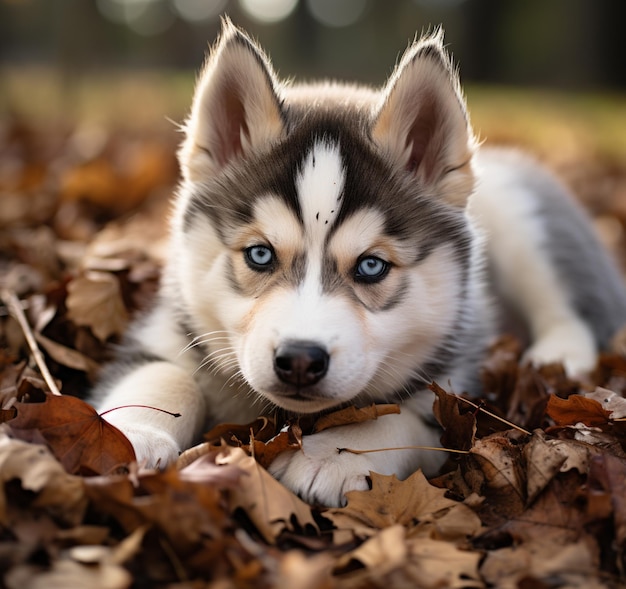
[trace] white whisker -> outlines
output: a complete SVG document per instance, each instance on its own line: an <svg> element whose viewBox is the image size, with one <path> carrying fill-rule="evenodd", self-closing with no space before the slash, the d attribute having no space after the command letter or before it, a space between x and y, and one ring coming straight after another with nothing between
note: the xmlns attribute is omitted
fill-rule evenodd
<svg viewBox="0 0 626 589"><path fill-rule="evenodd" d="M238 364L238 359L236 355L236 350L233 348L225 348L223 349L215 350L203 358L201 363L195 370L194 374L203 369L211 367L210 373L216 375L220 370L224 370Z"/></svg>
<svg viewBox="0 0 626 589"><path fill-rule="evenodd" d="M195 347L202 346L210 343L230 340L230 333L224 330L218 330L209 332L196 336L179 352L178 356L182 355Z"/></svg>

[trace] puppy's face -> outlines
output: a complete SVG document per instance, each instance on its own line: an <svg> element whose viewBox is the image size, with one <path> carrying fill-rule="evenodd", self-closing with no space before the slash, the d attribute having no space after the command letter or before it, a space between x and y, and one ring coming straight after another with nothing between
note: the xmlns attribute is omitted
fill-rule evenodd
<svg viewBox="0 0 626 589"><path fill-rule="evenodd" d="M235 29L227 31L206 67L212 83L201 83L181 157L186 177L179 202L177 220L180 293L197 334L205 340L211 368L243 378L252 389L274 404L294 412L315 412L359 398L363 400L395 398L416 380L427 381L436 375L437 362L458 319L470 261L472 238L459 201L471 191L470 139L448 138L440 127L450 124L430 92L420 113L429 120L408 127L412 135L403 134L401 148L394 143L398 125L406 126L402 95L407 91L394 75L393 90L382 94L378 112L373 105L348 106L352 89L337 92L321 107L314 96L288 103L288 93L281 97L266 59ZM427 57L427 69L443 68L446 62ZM216 111L231 120L221 126ZM446 94L441 102L460 106ZM446 69L447 92L454 92ZM237 82L244 69L246 85ZM462 115L460 126L467 131L467 123Z"/></svg>

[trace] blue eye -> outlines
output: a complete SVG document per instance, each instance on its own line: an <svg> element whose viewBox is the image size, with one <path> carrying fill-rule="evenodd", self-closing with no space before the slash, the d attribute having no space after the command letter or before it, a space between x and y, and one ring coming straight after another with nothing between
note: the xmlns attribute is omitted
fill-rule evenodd
<svg viewBox="0 0 626 589"><path fill-rule="evenodd" d="M266 271L272 268L275 260L275 255L272 249L267 246L258 245L250 247L245 250L245 258L247 263L250 268L256 271Z"/></svg>
<svg viewBox="0 0 626 589"><path fill-rule="evenodd" d="M389 263L375 256L367 256L360 259L357 264L355 271L355 280L359 282L368 283L374 283L383 279L389 271L390 265Z"/></svg>

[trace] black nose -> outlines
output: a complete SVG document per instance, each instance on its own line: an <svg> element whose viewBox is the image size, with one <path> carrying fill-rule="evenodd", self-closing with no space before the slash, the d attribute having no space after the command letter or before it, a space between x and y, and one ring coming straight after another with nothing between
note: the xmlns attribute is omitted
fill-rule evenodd
<svg viewBox="0 0 626 589"><path fill-rule="evenodd" d="M316 383L324 377L328 369L330 357L327 351L314 342L300 341L290 341L282 344L275 350L274 368L277 375L283 382L301 387L312 385Z"/></svg>

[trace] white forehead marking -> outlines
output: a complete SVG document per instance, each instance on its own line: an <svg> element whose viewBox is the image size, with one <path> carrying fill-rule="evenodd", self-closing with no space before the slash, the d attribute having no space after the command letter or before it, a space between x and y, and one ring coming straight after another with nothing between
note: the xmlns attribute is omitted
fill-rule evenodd
<svg viewBox="0 0 626 589"><path fill-rule="evenodd" d="M307 263L305 277L300 289L300 295L304 300L309 301L309 306L314 305L322 291L321 277L325 238L340 208L345 179L345 173L338 145L329 142L317 141L305 158L296 182L296 187L303 219L306 244L306 253Z"/></svg>
<svg viewBox="0 0 626 589"><path fill-rule="evenodd" d="M345 179L345 172L338 144L317 141L305 159L300 173L296 181L296 186L306 234L310 246L318 246L318 250L323 246L325 236L340 208Z"/></svg>

